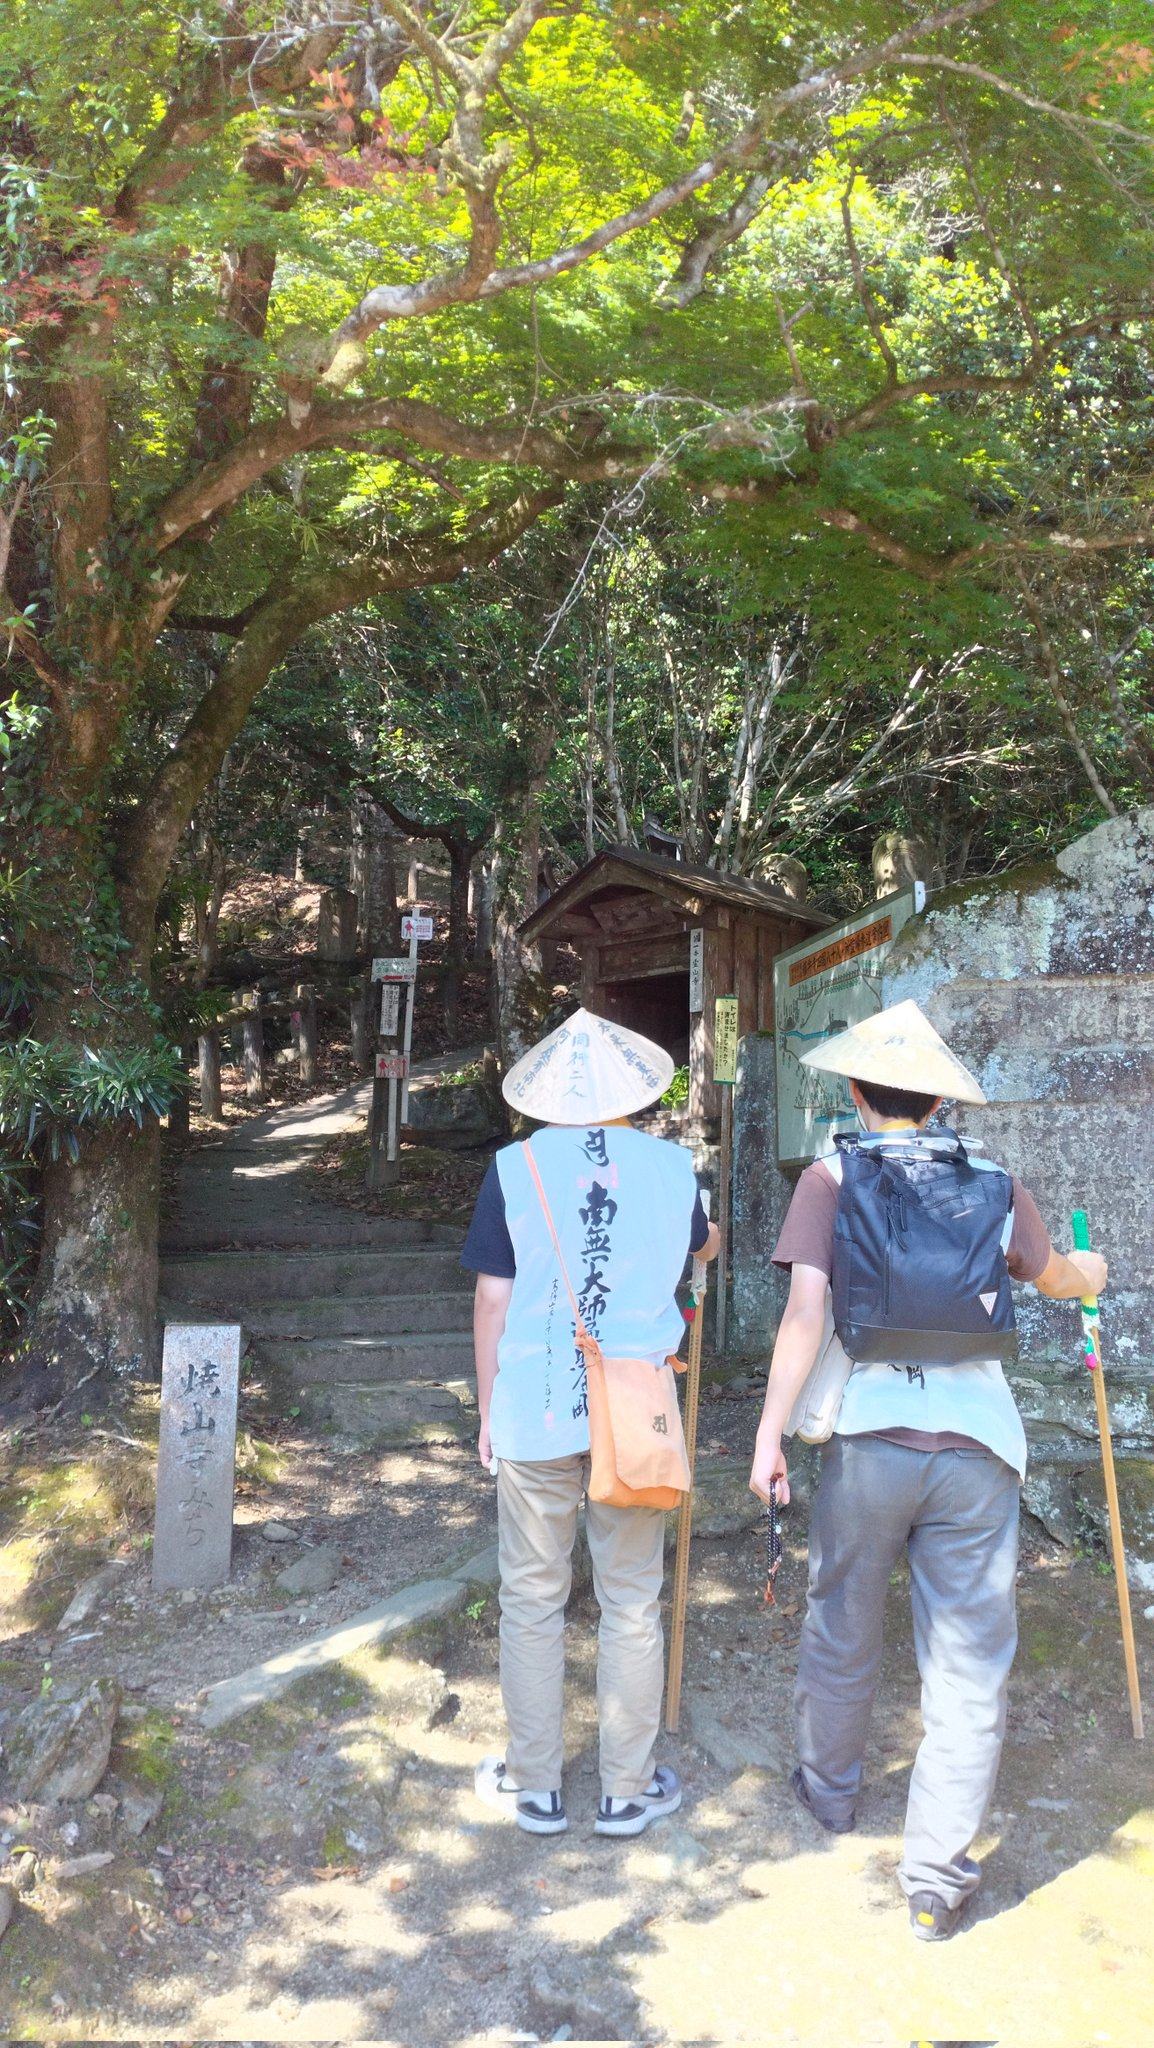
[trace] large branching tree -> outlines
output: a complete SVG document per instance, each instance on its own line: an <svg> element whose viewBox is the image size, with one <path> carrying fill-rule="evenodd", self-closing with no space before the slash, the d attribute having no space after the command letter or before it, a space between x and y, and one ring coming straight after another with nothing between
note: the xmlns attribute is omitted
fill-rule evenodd
<svg viewBox="0 0 1154 2048"><path fill-rule="evenodd" d="M1005 559L1057 553L1144 545L1148 522L1129 480L1096 495L1085 532L1069 516L1036 528L1020 481L990 495L1032 399L1086 341L1140 355L1150 309L1144 7L1070 0L1056 24L1022 0L964 0L918 12L899 0L755 0L723 19L701 0L661 8L473 0L449 10L392 0L218 0L187 17L148 0L11 0L0 29L7 442L0 509L0 602L13 688L44 710L35 755L40 804L21 818L54 907L31 923L38 1040L146 1049L156 1034L149 989L156 907L182 836L272 669L311 626L383 595L469 574L554 511L571 485L608 485L610 516L661 483L697 506L763 516L762 543L788 550L820 536L932 589ZM151 1112L139 1132L118 1115L44 1169L45 1247L26 1357L43 1386L146 1361L154 1339L157 1126ZM167 631L206 635L205 686L136 783L126 773Z"/></svg>

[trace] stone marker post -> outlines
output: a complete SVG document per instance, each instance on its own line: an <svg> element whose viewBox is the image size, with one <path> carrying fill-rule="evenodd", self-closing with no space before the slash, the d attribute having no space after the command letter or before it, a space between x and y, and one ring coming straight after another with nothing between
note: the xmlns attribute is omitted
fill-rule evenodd
<svg viewBox="0 0 1154 2048"><path fill-rule="evenodd" d="M261 992L259 987L246 993L242 998L242 1006L245 1012L242 1022L243 1044L243 1062L245 1078L246 1100L256 1103L263 1103L265 1099L264 1052L264 1036L261 1009Z"/></svg>
<svg viewBox="0 0 1154 2048"><path fill-rule="evenodd" d="M154 1590L211 1589L229 1580L231 1561L236 1426L241 1327L219 1324L167 1324L164 1336L160 1427L152 1575Z"/></svg>
<svg viewBox="0 0 1154 2048"><path fill-rule="evenodd" d="M310 984L298 984L294 989L292 1020L296 1041L302 1085L310 1087L316 1085L318 1040L316 992Z"/></svg>

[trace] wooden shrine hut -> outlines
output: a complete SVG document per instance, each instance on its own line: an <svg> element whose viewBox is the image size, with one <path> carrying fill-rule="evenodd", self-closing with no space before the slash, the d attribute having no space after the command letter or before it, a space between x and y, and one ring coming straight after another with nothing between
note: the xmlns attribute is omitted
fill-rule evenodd
<svg viewBox="0 0 1154 2048"><path fill-rule="evenodd" d="M774 1029L774 962L778 953L832 922L827 916L746 878L621 846L602 851L558 888L520 928L529 943L563 944L575 950L581 961L581 1001L587 1009L618 1021L658 1042L690 1073L688 1119L709 1128L720 1113L720 1091L712 1081L714 1003L719 994L738 996L738 1035Z"/></svg>

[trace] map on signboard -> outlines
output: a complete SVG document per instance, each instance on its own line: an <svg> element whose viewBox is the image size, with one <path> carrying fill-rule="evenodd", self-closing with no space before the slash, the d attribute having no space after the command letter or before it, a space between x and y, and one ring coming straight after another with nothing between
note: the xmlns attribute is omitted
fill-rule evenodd
<svg viewBox="0 0 1154 2048"><path fill-rule="evenodd" d="M856 1115L846 1079L801 1065L801 1057L816 1045L882 1008L881 978L887 953L904 924L924 907L924 889L920 884L879 900L847 922L821 932L778 956L775 962L775 1003L778 1161L784 1164L808 1163L828 1149L835 1131L856 1129Z"/></svg>

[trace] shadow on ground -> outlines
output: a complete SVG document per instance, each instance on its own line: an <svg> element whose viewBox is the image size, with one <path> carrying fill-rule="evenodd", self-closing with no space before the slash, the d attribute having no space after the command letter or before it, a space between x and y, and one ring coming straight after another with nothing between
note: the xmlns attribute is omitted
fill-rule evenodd
<svg viewBox="0 0 1154 2048"><path fill-rule="evenodd" d="M749 1535L697 1546L683 1731L662 1748L686 1779L684 1811L632 1844L592 1836L597 1784L592 1689L593 1608L581 1594L571 1617L566 1837L535 1841L474 1804L474 1762L501 1745L493 1599L478 1596L469 1615L388 1657L362 1656L212 1737L178 1714L168 1801L156 1831L90 1880L38 1888L19 1909L0 1954L0 2023L11 2038L397 2041L421 2048L528 2037L658 2042L986 2040L1140 2044L1154 2039L1154 1788L1146 1752L1129 1739L1113 1584L1084 1559L1071 1562L1046 1545L1024 1561L1021 1641L999 1798L979 1848L987 1877L969 1926L946 1948L913 1942L895 1882L906 1777L918 1733L903 1584L894 1582L891 1631L857 1833L830 1840L795 1807L788 1789L790 1699L803 1566L795 1530L775 1613L759 1604L757 1546Z"/></svg>

